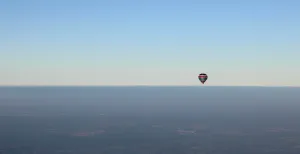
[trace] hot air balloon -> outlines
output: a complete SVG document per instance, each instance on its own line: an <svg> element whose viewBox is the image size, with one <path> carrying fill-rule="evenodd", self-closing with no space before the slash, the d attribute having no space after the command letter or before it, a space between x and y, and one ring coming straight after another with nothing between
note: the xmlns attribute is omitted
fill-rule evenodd
<svg viewBox="0 0 300 154"><path fill-rule="evenodd" d="M202 73L198 75L198 78L203 85L206 81L208 77L205 73Z"/></svg>

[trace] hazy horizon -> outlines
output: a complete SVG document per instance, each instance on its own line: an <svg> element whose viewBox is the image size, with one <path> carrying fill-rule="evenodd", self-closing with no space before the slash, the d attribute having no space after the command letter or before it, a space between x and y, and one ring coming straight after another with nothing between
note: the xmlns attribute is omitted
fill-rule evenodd
<svg viewBox="0 0 300 154"><path fill-rule="evenodd" d="M230 117L240 115L254 117L252 116L281 117L300 117L299 108L300 108L298 92L300 92L300 88L280 87L256 87L226 86L209 86L205 87L197 86L74 86L40 86L32 87L0 87L0 104L1 114L10 114L37 113L40 115L46 114L55 115L59 113L70 114L74 115L79 114L83 116L82 114L95 115L103 114L110 115L135 115L140 116L145 115L150 116L169 116L174 117L189 116L195 118L203 116L220 116L224 113ZM12 112L15 106L20 113Z"/></svg>
<svg viewBox="0 0 300 154"><path fill-rule="evenodd" d="M300 16L300 0L254 0L248 1L234 0L99 0L5 0L0 3L0 154L197 154L300 154ZM207 74L208 78L203 85L197 77L201 72Z"/></svg>
<svg viewBox="0 0 300 154"><path fill-rule="evenodd" d="M300 88L300 86L291 86L293 85L287 86L283 85L279 86L273 85L252 85L204 85L206 86L200 85L0 85L0 87L200 87L198 88L204 87L202 88L209 87L257 87L274 88Z"/></svg>

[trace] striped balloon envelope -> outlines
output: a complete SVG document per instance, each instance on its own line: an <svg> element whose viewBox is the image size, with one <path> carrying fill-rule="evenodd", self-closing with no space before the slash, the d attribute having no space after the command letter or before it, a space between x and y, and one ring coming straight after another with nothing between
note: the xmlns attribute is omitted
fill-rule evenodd
<svg viewBox="0 0 300 154"><path fill-rule="evenodd" d="M198 75L198 78L202 84L204 84L208 78L208 76L204 73L202 73Z"/></svg>

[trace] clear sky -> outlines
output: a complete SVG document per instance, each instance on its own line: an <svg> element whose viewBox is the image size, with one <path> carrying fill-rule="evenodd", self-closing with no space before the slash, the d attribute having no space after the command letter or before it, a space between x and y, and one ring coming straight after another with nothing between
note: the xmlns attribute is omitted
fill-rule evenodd
<svg viewBox="0 0 300 154"><path fill-rule="evenodd" d="M208 74L207 85L270 85L279 86L283 85L300 86L300 0L294 0L194 0L55 0L1 0L0 8L0 85L200 85L196 75L203 72Z"/></svg>

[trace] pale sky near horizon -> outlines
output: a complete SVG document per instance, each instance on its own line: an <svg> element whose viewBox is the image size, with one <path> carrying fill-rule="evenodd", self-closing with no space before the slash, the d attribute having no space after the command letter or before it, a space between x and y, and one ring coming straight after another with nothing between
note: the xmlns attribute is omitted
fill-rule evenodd
<svg viewBox="0 0 300 154"><path fill-rule="evenodd" d="M196 76L202 72L208 74L207 86L212 85L234 85L300 86L300 0L253 0L249 1L235 0L131 0L26 0L2 0L0 4L0 55L0 85L201 85Z"/></svg>

